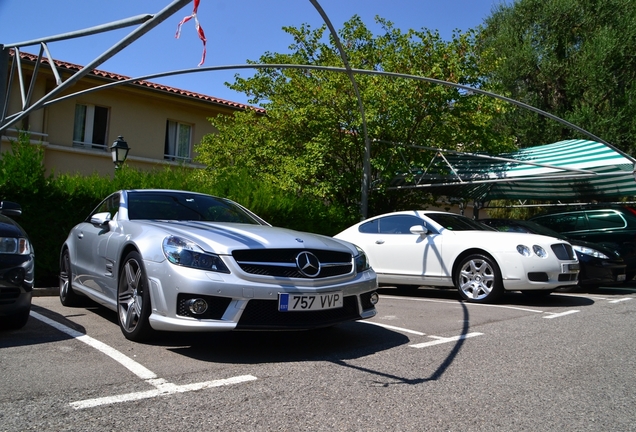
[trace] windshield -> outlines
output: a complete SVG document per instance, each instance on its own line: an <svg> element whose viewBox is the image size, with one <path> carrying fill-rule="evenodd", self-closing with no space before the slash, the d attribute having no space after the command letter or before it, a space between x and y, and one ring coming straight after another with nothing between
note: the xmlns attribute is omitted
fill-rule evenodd
<svg viewBox="0 0 636 432"><path fill-rule="evenodd" d="M492 231L492 229L478 222L464 216L446 213L427 213L425 216L436 222L444 228L453 231Z"/></svg>
<svg viewBox="0 0 636 432"><path fill-rule="evenodd" d="M130 191L128 195L128 219L133 220L145 219L166 220L187 220L217 222L229 222L263 225L255 215L251 214L239 205L229 200L201 194L166 191Z"/></svg>

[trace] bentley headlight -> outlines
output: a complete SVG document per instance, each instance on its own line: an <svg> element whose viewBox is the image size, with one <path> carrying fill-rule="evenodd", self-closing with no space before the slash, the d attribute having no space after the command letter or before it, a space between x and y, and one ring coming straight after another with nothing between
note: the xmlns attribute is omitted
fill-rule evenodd
<svg viewBox="0 0 636 432"><path fill-rule="evenodd" d="M370 265L367 257L365 253L362 249L357 246L356 247L358 253L359 254L354 257L355 260L356 270L357 273L360 273L369 269Z"/></svg>
<svg viewBox="0 0 636 432"><path fill-rule="evenodd" d="M533 248L534 253L539 257L542 258L546 258L548 255L544 248L540 246L536 245L534 245Z"/></svg>
<svg viewBox="0 0 636 432"><path fill-rule="evenodd" d="M170 262L177 265L210 271L225 273L231 273L218 255L204 251L201 247L189 240L174 236L170 236L163 239L162 247L164 254Z"/></svg>
<svg viewBox="0 0 636 432"><path fill-rule="evenodd" d="M519 253L523 256L529 257L531 254L530 248L524 245L518 245L517 248L518 253Z"/></svg>
<svg viewBox="0 0 636 432"><path fill-rule="evenodd" d="M577 252L581 254L588 255L596 258L603 259L610 259L608 256L601 252L595 249L587 247L582 246L578 246L572 245L573 249Z"/></svg>

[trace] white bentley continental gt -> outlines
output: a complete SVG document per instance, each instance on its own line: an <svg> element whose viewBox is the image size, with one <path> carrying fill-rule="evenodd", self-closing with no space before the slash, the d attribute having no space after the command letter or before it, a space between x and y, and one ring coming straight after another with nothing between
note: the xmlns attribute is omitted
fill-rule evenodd
<svg viewBox="0 0 636 432"><path fill-rule="evenodd" d="M376 276L362 251L348 242L314 234L273 227L252 212L230 200L193 192L164 190L123 190L112 194L99 204L86 219L72 229L61 250L59 295L62 305L72 306L85 296L117 312L120 327L126 338L137 341L145 340L160 331L225 331L237 329L306 329L330 326L346 321L370 318L376 314L375 304L378 300Z"/></svg>
<svg viewBox="0 0 636 432"><path fill-rule="evenodd" d="M351 227L336 235L335 238L351 242L364 250L380 284L402 287L416 286L455 287L463 299L472 302L493 302L506 290L522 292L531 295L548 294L559 287L576 285L579 271L579 262L571 245L564 240L535 234L499 232L464 216L440 211L402 211L370 218Z"/></svg>

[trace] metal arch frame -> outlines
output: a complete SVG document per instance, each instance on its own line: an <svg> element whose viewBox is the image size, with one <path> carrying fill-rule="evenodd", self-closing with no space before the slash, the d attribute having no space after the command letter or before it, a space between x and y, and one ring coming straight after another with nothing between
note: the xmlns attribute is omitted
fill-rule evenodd
<svg viewBox="0 0 636 432"><path fill-rule="evenodd" d="M603 143L624 156L631 158L631 156L599 137L590 132L554 115L519 101L487 91L460 84L432 78L400 73L360 69L353 68L348 70L344 68L328 66L285 64L239 64L235 65L227 65L203 67L185 69L152 74L127 79L99 86L64 96L60 98L46 102L43 107L78 95L92 92L115 86L169 76L193 73L227 70L260 69L302 69L348 73L367 75L377 75L398 78L404 78L427 82L461 89L495 98L534 112L556 121L579 132L595 141Z"/></svg>
<svg viewBox="0 0 636 432"><path fill-rule="evenodd" d="M0 82L0 133L11 124L23 118L33 111L42 108L45 102L53 98L71 86L98 66L112 57L185 6L190 0L175 0L155 15L142 15L87 29L40 39L3 45L0 45L0 68L6 69L5 59L8 59L8 50L12 48L16 50L16 54L9 80L11 82L14 69L17 64L22 94L22 111L13 116L5 117L8 100L10 92L6 90L6 81ZM48 49L47 42L65 40L94 34L130 26L138 24L141 25L99 56L63 82L57 74L54 63ZM20 64L19 49L24 46L36 45L40 44L40 51L36 65L36 74L44 51L46 51L54 74L57 80L57 86L38 101L29 106L31 93L35 79L31 81L31 87L27 96L24 95L24 84Z"/></svg>
<svg viewBox="0 0 636 432"><path fill-rule="evenodd" d="M362 123L365 145L363 176L361 190L361 219L366 219L368 211L368 196L371 172L370 165L371 145L368 133L363 103L354 74L369 75L377 75L418 80L451 87L496 98L532 111L563 124L597 141L605 144L622 154L626 154L595 135L563 119L519 101L476 88L437 79L393 72L365 70L351 68L345 51L335 29L317 0L309 0L324 20L336 44L345 68L305 65L273 64L256 64L221 66L192 68L143 76L115 82L78 92L55 99L56 96L159 24L189 3L192 0L175 0L155 15L141 15L112 23L83 30L36 40L4 45L0 43L0 132L4 131L9 125L18 121L33 111L71 97L137 81L181 74L233 69L261 69L265 68L286 69L303 69L345 72L351 81L357 100ZM47 42L62 40L85 36L130 26L142 24L105 52L62 83L48 49ZM25 96L20 64L19 47L41 44L34 74L36 74L44 51L50 60L51 67L56 78L58 86L29 107L34 79L27 95ZM10 48L14 48L16 52L14 66L17 64L22 94L22 111L13 115L6 116L9 93L6 88L6 72ZM12 81L14 68L12 67L8 82Z"/></svg>

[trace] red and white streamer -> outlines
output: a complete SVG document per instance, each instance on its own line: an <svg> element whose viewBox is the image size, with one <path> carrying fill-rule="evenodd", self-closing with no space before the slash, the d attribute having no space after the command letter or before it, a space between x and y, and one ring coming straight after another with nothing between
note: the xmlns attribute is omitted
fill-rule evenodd
<svg viewBox="0 0 636 432"><path fill-rule="evenodd" d="M194 18L195 24L195 28L198 34L199 38L203 44L203 52L202 56L201 61L198 65L199 66L203 65L206 55L206 43L207 41L203 29L200 25L197 15L200 0L194 0L194 4L193 13L189 16L182 19L178 26L175 38L179 39L181 32L181 28L183 24Z"/></svg>

